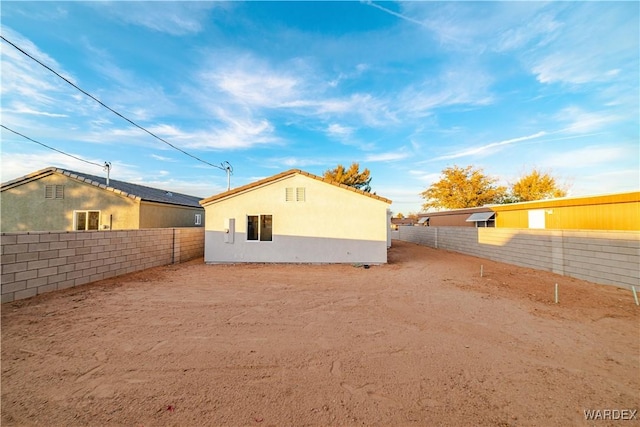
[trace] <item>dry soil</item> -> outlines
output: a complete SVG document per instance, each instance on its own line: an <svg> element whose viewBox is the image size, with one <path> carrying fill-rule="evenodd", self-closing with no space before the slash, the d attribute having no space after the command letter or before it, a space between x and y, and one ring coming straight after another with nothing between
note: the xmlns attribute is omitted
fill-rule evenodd
<svg viewBox="0 0 640 427"><path fill-rule="evenodd" d="M3 426L24 425L160 426L231 425L254 426L449 425L498 426L639 425L638 415L631 421L586 420L584 410L637 410L640 406L640 313L630 290L596 284L394 240L387 265L366 267L347 265L205 265L201 259L182 264L163 267L2 305L2 335L1 420ZM554 284L559 283L559 304L554 303ZM633 412L610 412L620 417Z"/></svg>

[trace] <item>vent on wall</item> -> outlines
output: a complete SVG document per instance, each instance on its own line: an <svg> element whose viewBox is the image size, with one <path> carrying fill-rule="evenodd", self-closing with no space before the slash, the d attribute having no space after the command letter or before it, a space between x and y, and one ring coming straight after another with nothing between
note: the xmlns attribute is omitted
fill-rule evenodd
<svg viewBox="0 0 640 427"><path fill-rule="evenodd" d="M63 199L64 197L64 185L45 185L45 199Z"/></svg>
<svg viewBox="0 0 640 427"><path fill-rule="evenodd" d="M287 187L285 190L285 199L287 202L298 201L298 202L305 201L305 187L297 187L295 188L291 187Z"/></svg>

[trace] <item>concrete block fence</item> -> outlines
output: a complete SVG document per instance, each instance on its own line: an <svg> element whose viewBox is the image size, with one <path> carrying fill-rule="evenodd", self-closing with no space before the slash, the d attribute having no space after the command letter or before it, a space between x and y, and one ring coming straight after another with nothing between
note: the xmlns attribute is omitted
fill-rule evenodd
<svg viewBox="0 0 640 427"><path fill-rule="evenodd" d="M160 229L98 231L62 232L21 232L0 234L1 260L1 299L3 303L26 298L47 292L81 285L96 281L153 267L181 262L204 256L204 228L164 228Z"/></svg>
<svg viewBox="0 0 640 427"><path fill-rule="evenodd" d="M555 230L449 227L428 227L400 226L398 234L398 239L431 247L454 251L492 260L552 272L601 284L609 284L624 287L636 286L640 291L640 231L607 231Z"/></svg>

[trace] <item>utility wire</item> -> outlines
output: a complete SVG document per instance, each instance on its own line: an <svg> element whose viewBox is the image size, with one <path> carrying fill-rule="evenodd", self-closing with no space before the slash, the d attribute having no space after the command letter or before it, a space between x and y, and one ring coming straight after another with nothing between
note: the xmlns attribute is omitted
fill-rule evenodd
<svg viewBox="0 0 640 427"><path fill-rule="evenodd" d="M39 64L63 80L70 85L95 101L105 108L131 124L171 147L194 159L213 167L223 170L228 170L224 166L216 165L199 158L179 148L133 121L107 105L94 96L92 95L75 84L68 79L21 48L1 35L0 36L1 39L12 46L23 54Z"/></svg>
<svg viewBox="0 0 640 427"><path fill-rule="evenodd" d="M62 151L35 140L7 127L4 125L0 124L0 128L1 127L7 130L28 140L38 144L52 150L62 154L84 162L90 164L95 165L100 167L104 167L105 165L92 162L75 156Z"/></svg>

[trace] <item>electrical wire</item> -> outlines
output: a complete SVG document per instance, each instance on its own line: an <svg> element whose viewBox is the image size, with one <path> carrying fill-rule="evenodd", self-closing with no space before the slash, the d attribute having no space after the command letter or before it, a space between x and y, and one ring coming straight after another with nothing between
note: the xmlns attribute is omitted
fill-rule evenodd
<svg viewBox="0 0 640 427"><path fill-rule="evenodd" d="M94 165L101 167L104 167L105 165L92 162L67 153L57 149L35 140L16 131L7 127L6 125L0 124L0 128L1 127L32 142L33 142L47 148L62 154L84 162L89 164Z"/></svg>
<svg viewBox="0 0 640 427"><path fill-rule="evenodd" d="M143 127L107 105L91 94L78 86L65 77L18 46L1 35L0 36L1 39L12 46L20 52L45 68L85 95L97 102L102 106L121 118L155 138L169 146L192 158L210 166L223 170L228 170L224 166L216 165L206 161L183 150Z"/></svg>

